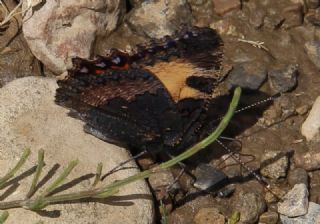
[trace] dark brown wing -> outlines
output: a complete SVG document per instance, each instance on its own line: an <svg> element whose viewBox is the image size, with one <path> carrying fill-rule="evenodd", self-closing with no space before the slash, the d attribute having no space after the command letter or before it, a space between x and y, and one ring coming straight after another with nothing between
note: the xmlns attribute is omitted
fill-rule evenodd
<svg viewBox="0 0 320 224"><path fill-rule="evenodd" d="M93 61L77 58L73 59L73 69L69 71L68 77L64 80L58 81L59 88L57 90L56 103L70 109L70 115L81 119L86 122L85 130L106 141L142 148L144 146L151 150L150 147L174 147L179 143L186 133L197 134L194 132L202 126L198 119L211 97L211 93L220 79L219 75L222 53L221 48L222 42L214 30L206 28L192 28L191 30L183 31L173 38L166 37L152 42L152 46L141 46L138 51L132 55L113 49L107 57L99 57Z"/></svg>

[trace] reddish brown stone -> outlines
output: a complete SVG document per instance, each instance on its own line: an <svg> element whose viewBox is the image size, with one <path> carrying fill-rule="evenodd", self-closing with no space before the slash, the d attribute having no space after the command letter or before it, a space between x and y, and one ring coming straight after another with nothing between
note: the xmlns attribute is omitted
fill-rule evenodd
<svg viewBox="0 0 320 224"><path fill-rule="evenodd" d="M226 14L226 13L236 9L240 9L241 5L241 1L239 0L213 0L214 8L214 10L217 14L222 16L222 15Z"/></svg>

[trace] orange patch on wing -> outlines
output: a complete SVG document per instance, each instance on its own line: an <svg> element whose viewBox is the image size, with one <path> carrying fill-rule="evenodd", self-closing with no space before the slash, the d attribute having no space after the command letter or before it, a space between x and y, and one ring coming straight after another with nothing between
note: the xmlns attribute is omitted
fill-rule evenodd
<svg viewBox="0 0 320 224"><path fill-rule="evenodd" d="M97 70L99 69L95 70L95 74L98 75L100 75L104 73L106 71L104 70Z"/></svg>
<svg viewBox="0 0 320 224"><path fill-rule="evenodd" d="M111 66L112 69L126 70L129 69L129 64L126 64L122 66Z"/></svg>
<svg viewBox="0 0 320 224"><path fill-rule="evenodd" d="M189 63L182 61L177 61L175 62L159 62L152 66L145 67L154 74L163 84L172 97L175 102L187 98L197 98L201 97L202 98L206 96L199 91L186 85L186 79L192 75L199 74L199 70L193 65Z"/></svg>

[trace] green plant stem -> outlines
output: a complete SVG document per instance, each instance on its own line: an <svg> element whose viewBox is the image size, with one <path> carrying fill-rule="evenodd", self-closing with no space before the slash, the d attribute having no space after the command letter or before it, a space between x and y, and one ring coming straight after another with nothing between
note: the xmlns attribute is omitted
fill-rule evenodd
<svg viewBox="0 0 320 224"><path fill-rule="evenodd" d="M30 188L28 193L27 194L26 198L30 198L34 193L36 189L36 185L38 184L38 181L40 177L44 164L44 151L42 148L38 153L38 163L36 171Z"/></svg>
<svg viewBox="0 0 320 224"><path fill-rule="evenodd" d="M182 153L176 157L153 168L139 173L119 181L117 181L107 186L94 189L81 191L73 193L57 195L42 197L41 196L35 199L20 200L8 202L4 202L0 203L0 209L7 209L17 207L26 207L33 210L37 210L42 209L47 205L59 202L66 202L75 201L80 199L91 198L105 198L114 194L119 190L119 188L136 181L141 179L148 178L152 174L164 170L193 155L213 142L220 136L227 126L235 111L239 101L241 93L241 88L236 88L235 92L226 114L219 124L215 131L206 138L189 149ZM51 192L52 187L54 189L51 185L46 192Z"/></svg>
<svg viewBox="0 0 320 224"><path fill-rule="evenodd" d="M23 154L18 162L15 167L8 171L8 172L4 177L0 178L0 189L5 185L8 180L14 176L17 171L21 168L29 156L31 152L31 150L29 149L25 149L23 153Z"/></svg>
<svg viewBox="0 0 320 224"><path fill-rule="evenodd" d="M0 224L6 223L5 222L7 219L9 215L8 211L4 211L0 216Z"/></svg>

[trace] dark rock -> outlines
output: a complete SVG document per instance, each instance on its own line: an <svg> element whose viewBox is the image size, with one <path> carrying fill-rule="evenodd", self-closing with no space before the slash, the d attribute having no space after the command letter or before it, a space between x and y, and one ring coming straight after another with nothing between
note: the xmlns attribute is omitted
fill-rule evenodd
<svg viewBox="0 0 320 224"><path fill-rule="evenodd" d="M305 20L312 24L316 26L320 26L320 8L319 8L315 10L310 10L305 16Z"/></svg>
<svg viewBox="0 0 320 224"><path fill-rule="evenodd" d="M283 215L290 217L294 217L301 216L307 214L308 208L308 190L306 185L304 184L296 184L285 196L282 201L278 203L278 212Z"/></svg>
<svg viewBox="0 0 320 224"><path fill-rule="evenodd" d="M227 81L229 89L230 88L237 86L239 86L245 89L253 90L257 90L263 83L266 79L267 75L267 72L265 67L261 65L261 66L254 63L248 63L236 64L228 76Z"/></svg>
<svg viewBox="0 0 320 224"><path fill-rule="evenodd" d="M262 196L258 194L250 192L248 193L240 192L236 200L236 202L234 210L239 211L240 213L240 222L247 223L254 223L258 221L260 215L264 212L266 208L266 204Z"/></svg>
<svg viewBox="0 0 320 224"><path fill-rule="evenodd" d="M214 10L217 14L222 16L223 15L231 11L236 9L240 9L241 5L241 1L239 0L227 0L229 1L221 0L213 0L214 8Z"/></svg>
<svg viewBox="0 0 320 224"><path fill-rule="evenodd" d="M266 212L262 214L259 218L259 223L262 224L277 224L279 219L279 214L275 212L273 212L269 211L271 212Z"/></svg>
<svg viewBox="0 0 320 224"><path fill-rule="evenodd" d="M287 175L287 173L289 162L288 155L287 155L280 151L269 151L264 154L263 153L261 164L261 169L260 171L263 176L273 179L278 179Z"/></svg>
<svg viewBox="0 0 320 224"><path fill-rule="evenodd" d="M320 41L311 41L306 43L305 44L305 49L309 57L309 58L319 70L320 68Z"/></svg>
<svg viewBox="0 0 320 224"><path fill-rule="evenodd" d="M297 85L298 67L297 65L290 65L282 69L269 71L268 74L269 80L269 84L272 90L276 93L283 93L291 90Z"/></svg>
<svg viewBox="0 0 320 224"><path fill-rule="evenodd" d="M197 224L206 224L211 223L220 224L224 224L225 222L225 217L221 214L219 212L216 208L203 208L198 211L194 218L194 223Z"/></svg>
<svg viewBox="0 0 320 224"><path fill-rule="evenodd" d="M297 168L289 172L288 178L288 182L290 186L295 186L293 185L299 184L301 183L306 185L307 187L308 185L308 174L304 169L300 168Z"/></svg>
<svg viewBox="0 0 320 224"><path fill-rule="evenodd" d="M307 7L310 9L314 9L320 6L320 1L318 0L306 0Z"/></svg>
<svg viewBox="0 0 320 224"><path fill-rule="evenodd" d="M283 10L282 14L284 18L284 23L283 21L282 27L287 29L290 28L294 27L299 26L303 23L303 6L300 4L294 4L287 7Z"/></svg>
<svg viewBox="0 0 320 224"><path fill-rule="evenodd" d="M282 223L285 224L315 224L320 222L320 216L319 218L320 210L320 205L312 202L310 202L308 208L308 213L305 215L298 217L294 218L290 218L286 216L282 215L280 217Z"/></svg>
<svg viewBox="0 0 320 224"><path fill-rule="evenodd" d="M195 187L202 190L206 190L211 189L225 181L227 178L227 177L223 172L216 169L212 166L205 164L201 164L196 168L195 172L196 182L194 183L194 187Z"/></svg>

